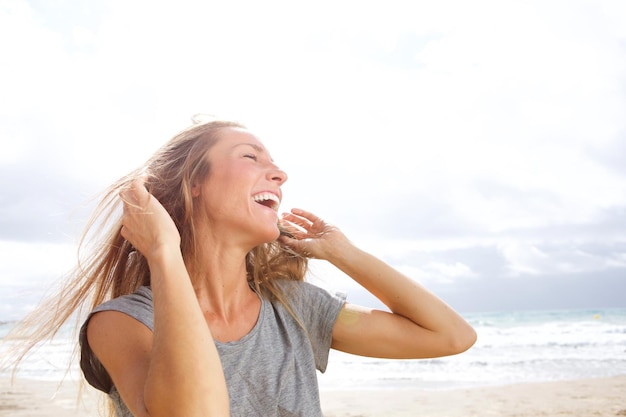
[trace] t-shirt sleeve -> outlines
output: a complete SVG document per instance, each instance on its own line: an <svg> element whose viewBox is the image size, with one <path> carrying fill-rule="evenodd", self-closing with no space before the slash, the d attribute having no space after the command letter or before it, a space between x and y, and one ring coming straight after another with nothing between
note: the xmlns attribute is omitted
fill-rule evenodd
<svg viewBox="0 0 626 417"><path fill-rule="evenodd" d="M346 300L346 295L343 293L335 293L307 282L299 282L291 281L298 286L287 291L295 313L302 322L308 334L315 360L316 368L322 372L325 372L327 366L329 353L332 341L332 331L340 311Z"/></svg>
<svg viewBox="0 0 626 417"><path fill-rule="evenodd" d="M118 311L128 315L142 323L152 331L153 329L153 313L152 294L150 288L146 287L141 287L135 293L119 297L104 303L96 307L89 315L81 327L79 335L79 341L81 353L80 366L86 380L94 387L108 394L113 386L112 381L106 370L92 351L87 340L87 327L90 319L95 313L105 311Z"/></svg>

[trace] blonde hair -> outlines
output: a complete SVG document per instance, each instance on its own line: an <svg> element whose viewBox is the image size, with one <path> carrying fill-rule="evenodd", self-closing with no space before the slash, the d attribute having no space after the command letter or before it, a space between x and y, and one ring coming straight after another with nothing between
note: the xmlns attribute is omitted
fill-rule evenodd
<svg viewBox="0 0 626 417"><path fill-rule="evenodd" d="M196 240L194 221L194 200L191 193L192 185L203 181L210 173L210 165L206 157L207 152L219 139L220 130L227 128L246 128L242 124L233 121L214 120L197 123L182 131L164 145L141 167L117 181L105 191L81 238L78 264L60 289L18 325L6 338L19 339L25 342L14 357L14 372L29 351L40 342L53 338L72 315L76 314L76 331L88 311L107 300L135 292L141 286L150 285L150 276L147 261L121 234L121 217L119 192L139 176L145 176L147 188L167 210L180 232L183 258L188 269L196 262L199 244ZM275 280L280 279L303 281L307 270L307 259L295 253L276 241L257 246L246 255L246 264L249 281L258 293L267 298L279 301L295 317L283 291ZM83 260L80 253L86 249L88 254Z"/></svg>

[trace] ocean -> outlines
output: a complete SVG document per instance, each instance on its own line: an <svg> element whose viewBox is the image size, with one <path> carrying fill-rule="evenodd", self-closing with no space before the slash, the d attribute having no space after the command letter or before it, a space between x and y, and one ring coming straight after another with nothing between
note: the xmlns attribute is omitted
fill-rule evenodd
<svg viewBox="0 0 626 417"><path fill-rule="evenodd" d="M327 373L320 378L321 390L354 389L409 389L438 390L524 383L626 375L626 309L598 309L591 310L533 311L464 314L464 316L477 331L478 339L475 345L465 353L443 358L420 360L385 360L364 358L333 351Z"/></svg>
<svg viewBox="0 0 626 417"><path fill-rule="evenodd" d="M462 354L444 358L420 360L384 360L360 357L331 350L327 372L319 376L320 389L324 391L337 390L370 390L403 389L440 390L524 383L626 375L626 309L595 309L588 310L532 311L464 314L464 316L477 330L478 340L474 347ZM54 341L41 346L25 360L18 372L18 376L42 380L77 379L80 374L75 364L67 368L75 344L71 329L63 329ZM0 337L4 337L15 322L0 322ZM6 342L0 341L0 352L7 348Z"/></svg>

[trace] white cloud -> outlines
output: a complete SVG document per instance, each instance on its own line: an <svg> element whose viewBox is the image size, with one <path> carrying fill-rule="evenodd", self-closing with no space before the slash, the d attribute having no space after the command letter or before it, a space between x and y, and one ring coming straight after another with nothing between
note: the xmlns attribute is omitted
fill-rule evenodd
<svg viewBox="0 0 626 417"><path fill-rule="evenodd" d="M498 247L508 263L508 267L512 274L516 276L521 274L538 275L571 274L577 274L607 270L626 266L624 262L624 252L595 253L585 250L584 246L568 243L558 245L531 243L533 242L517 241L504 241L499 243Z"/></svg>
<svg viewBox="0 0 626 417"><path fill-rule="evenodd" d="M41 290L47 289L54 281L59 279L74 266L76 259L76 248L70 244L38 243L0 240L0 286L12 288L22 288L36 286Z"/></svg>
<svg viewBox="0 0 626 417"><path fill-rule="evenodd" d="M444 285L451 285L458 284L460 280L472 278L477 275L468 266L460 262L452 262L448 263L440 262L429 262L421 267L417 267L410 265L397 265L396 268L407 276L429 287Z"/></svg>
<svg viewBox="0 0 626 417"><path fill-rule="evenodd" d="M292 2L110 1L96 11L83 11L90 19L73 18L71 13L51 12L18 0L6 0L0 4L0 87L4 95L0 105L0 162L5 168L29 166L40 181L75 177L95 190L137 166L199 111L233 116L250 125L266 142L276 160L290 174L284 207L303 206L337 222L359 241L367 241L384 256L419 250L426 254L483 245L501 247L513 270L524 273L585 270L612 262L621 265L619 255L593 256L544 249L547 242L562 245L567 238L536 235L562 226L571 236L580 227L597 225L606 212L626 207L626 180L617 155L624 149L626 99L622 88L626 71L624 2L524 2L500 1L460 2L319 2L309 6ZM426 257L420 267L404 262L415 277L457 278L481 272L466 262ZM599 229L586 237L598 242L606 232ZM612 230L611 243L625 239ZM535 234L523 241L516 234ZM72 2L54 5L72 8Z"/></svg>

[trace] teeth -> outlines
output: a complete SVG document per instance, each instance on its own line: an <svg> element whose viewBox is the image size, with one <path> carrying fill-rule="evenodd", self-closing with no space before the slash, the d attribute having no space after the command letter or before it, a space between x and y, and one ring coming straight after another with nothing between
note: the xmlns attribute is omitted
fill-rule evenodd
<svg viewBox="0 0 626 417"><path fill-rule="evenodd" d="M261 193L254 196L254 200L258 202L268 200L270 200L278 203L280 201L279 200L277 196L271 193Z"/></svg>
<svg viewBox="0 0 626 417"><path fill-rule="evenodd" d="M272 208L277 209L280 202L278 196L272 193L266 192L265 193L261 193L254 196L253 195L254 202L273 201L274 203Z"/></svg>

